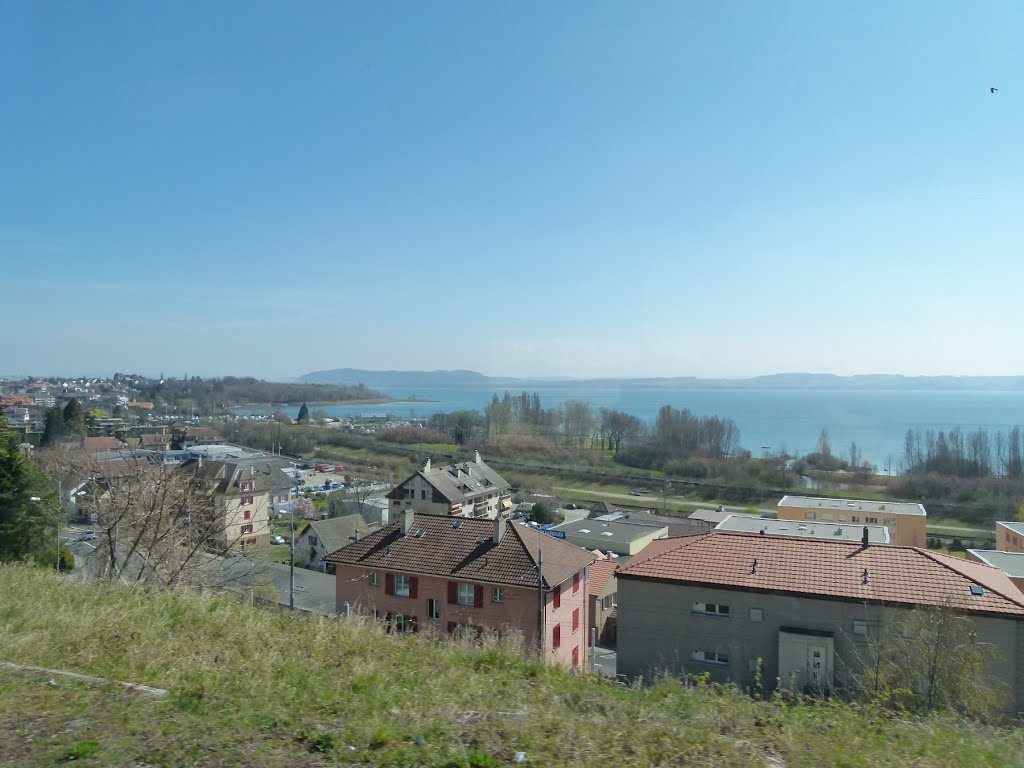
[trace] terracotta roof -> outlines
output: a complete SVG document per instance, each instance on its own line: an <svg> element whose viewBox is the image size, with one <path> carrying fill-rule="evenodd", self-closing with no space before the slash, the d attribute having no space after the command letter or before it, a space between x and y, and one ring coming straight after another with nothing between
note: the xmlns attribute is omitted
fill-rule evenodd
<svg viewBox="0 0 1024 768"><path fill-rule="evenodd" d="M953 607L966 611L1024 617L1024 596L1002 572L995 568L915 548L891 545L862 547L849 542L821 541L732 533L714 532L700 536L664 539L651 542L633 561L619 569L617 577L712 585L717 587L802 594L813 597L901 604ZM972 595L971 586L983 587L984 595Z"/></svg>
<svg viewBox="0 0 1024 768"><path fill-rule="evenodd" d="M121 442L114 437L104 436L99 436L95 437L86 437L84 440L84 450L88 453L98 453L108 451L117 451L123 447Z"/></svg>
<svg viewBox="0 0 1024 768"><path fill-rule="evenodd" d="M591 564L590 568L588 586L588 594L591 596L600 596L615 573L618 567L617 562L610 560L599 560Z"/></svg>
<svg viewBox="0 0 1024 768"><path fill-rule="evenodd" d="M408 535L402 535L400 521L372 532L362 539L336 551L326 558L329 562L516 586L535 585L538 547L542 542L544 587L550 588L563 582L595 560L595 555L565 542L507 522L500 545L493 542L495 521L416 512Z"/></svg>

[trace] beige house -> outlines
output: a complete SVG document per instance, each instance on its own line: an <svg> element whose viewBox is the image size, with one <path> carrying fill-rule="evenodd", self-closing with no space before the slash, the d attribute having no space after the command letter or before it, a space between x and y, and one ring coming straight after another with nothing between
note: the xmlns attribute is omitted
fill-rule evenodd
<svg viewBox="0 0 1024 768"><path fill-rule="evenodd" d="M494 519L500 513L507 517L512 508L510 484L483 462L477 451L474 461L460 462L434 468L428 458L423 468L398 485L386 495L389 503L388 520L397 520L403 511L412 510L423 513Z"/></svg>
<svg viewBox="0 0 1024 768"><path fill-rule="evenodd" d="M591 639L598 645L611 646L615 644L615 619L617 592L617 584L615 575L618 565L613 559L599 559L591 565L588 579L589 613L589 622L591 630Z"/></svg>
<svg viewBox="0 0 1024 768"><path fill-rule="evenodd" d="M1024 523L1018 522L996 522L996 550L1003 552L1024 552Z"/></svg>
<svg viewBox="0 0 1024 768"><path fill-rule="evenodd" d="M662 674L709 674L712 680L735 683L744 689L758 684L816 693L853 688L872 647L908 611L920 605L955 610L971 618L979 637L994 650L988 674L1012 689L1011 710L1024 711L1024 594L998 569L917 548L736 533L713 532L705 535L658 540L617 572L618 589L617 630L618 672L631 677Z"/></svg>
<svg viewBox="0 0 1024 768"><path fill-rule="evenodd" d="M778 519L835 523L847 523L855 525L881 525L889 529L889 540L896 545L926 547L926 534L927 514L923 505L910 502L878 501L785 495L777 504Z"/></svg>
<svg viewBox="0 0 1024 768"><path fill-rule="evenodd" d="M177 470L209 494L213 505L217 526L211 533L211 546L219 550L247 551L267 544L270 535L269 514L274 498L287 497L292 482L280 469L263 460L210 461L200 458L182 464Z"/></svg>

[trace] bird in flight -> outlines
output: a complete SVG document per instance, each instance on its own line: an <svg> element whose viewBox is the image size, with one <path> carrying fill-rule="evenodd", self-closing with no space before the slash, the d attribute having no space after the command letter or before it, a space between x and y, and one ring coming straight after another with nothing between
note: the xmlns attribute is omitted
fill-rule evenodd
<svg viewBox="0 0 1024 768"><path fill-rule="evenodd" d="M990 93L993 94L997 92L998 90L998 88L994 87L990 87Z"/></svg>

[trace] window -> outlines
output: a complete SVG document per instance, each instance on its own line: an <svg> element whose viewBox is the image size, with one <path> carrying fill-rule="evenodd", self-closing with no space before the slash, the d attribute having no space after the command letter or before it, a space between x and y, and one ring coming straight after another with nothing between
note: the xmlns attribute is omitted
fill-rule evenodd
<svg viewBox="0 0 1024 768"><path fill-rule="evenodd" d="M436 621L440 619L440 601L430 597L427 601L427 619Z"/></svg>
<svg viewBox="0 0 1024 768"><path fill-rule="evenodd" d="M611 608L613 605L613 595L606 595L602 600L602 608L606 610Z"/></svg>
<svg viewBox="0 0 1024 768"><path fill-rule="evenodd" d="M759 608L749 608L749 620L752 622L758 622L758 623L763 621L763 609Z"/></svg>
<svg viewBox="0 0 1024 768"><path fill-rule="evenodd" d="M871 524L877 524L879 518L875 517L866 517L864 522Z"/></svg>
<svg viewBox="0 0 1024 768"><path fill-rule="evenodd" d="M692 658L695 661L702 662L708 664L727 665L729 662L729 657L727 653L705 650L693 651Z"/></svg>
<svg viewBox="0 0 1024 768"><path fill-rule="evenodd" d="M379 575L377 571L369 571L367 576L368 580L368 584L371 586L379 586Z"/></svg>
<svg viewBox="0 0 1024 768"><path fill-rule="evenodd" d="M243 514L245 520L249 520L251 517L251 511L249 510L245 510Z"/></svg>
<svg viewBox="0 0 1024 768"><path fill-rule="evenodd" d="M396 596L409 597L410 593L410 577L407 575L395 575L395 586L394 593Z"/></svg>
<svg viewBox="0 0 1024 768"><path fill-rule="evenodd" d="M580 585L580 575L578 572L573 575L573 587L572 589L574 595L579 591Z"/></svg>
<svg viewBox="0 0 1024 768"><path fill-rule="evenodd" d="M404 635L414 631L415 618L404 614L396 614L394 617L394 633L398 635Z"/></svg>
<svg viewBox="0 0 1024 768"><path fill-rule="evenodd" d="M309 542L311 546L317 546L318 541L316 536L311 534L308 538L309 538Z"/></svg>
<svg viewBox="0 0 1024 768"><path fill-rule="evenodd" d="M426 491L427 490L423 489L421 491L421 500L425 500L426 498Z"/></svg>
<svg viewBox="0 0 1024 768"><path fill-rule="evenodd" d="M254 497L250 496L245 496L241 498L241 505L252 505L254 502Z"/></svg>
<svg viewBox="0 0 1024 768"><path fill-rule="evenodd" d="M560 628L560 624L556 624L553 628L552 633L552 648L556 649L560 647L561 633Z"/></svg>
<svg viewBox="0 0 1024 768"><path fill-rule="evenodd" d="M254 490L254 481L245 481L241 483L241 490L250 492Z"/></svg>
<svg viewBox="0 0 1024 768"><path fill-rule="evenodd" d="M868 622L865 620L853 620L853 635L867 636L868 632Z"/></svg>
<svg viewBox="0 0 1024 768"><path fill-rule="evenodd" d="M816 520L816 513L811 511L807 511L805 517L806 520Z"/></svg>
<svg viewBox="0 0 1024 768"><path fill-rule="evenodd" d="M856 515L852 515L854 516L851 516L851 521L854 523L859 523L860 521L860 517Z"/></svg>
<svg viewBox="0 0 1024 768"><path fill-rule="evenodd" d="M573 610L572 621L572 629L574 633L579 629L580 623L580 610L578 607Z"/></svg>
<svg viewBox="0 0 1024 768"><path fill-rule="evenodd" d="M249 534L253 533L253 524L248 524L246 525L242 525L240 532L242 534Z"/></svg>
<svg viewBox="0 0 1024 768"><path fill-rule="evenodd" d="M560 598L561 587L560 586L556 586L553 592L553 608L557 610L560 606L561 601Z"/></svg>
<svg viewBox="0 0 1024 768"><path fill-rule="evenodd" d="M503 588L496 587L491 589L491 603L503 603Z"/></svg>
<svg viewBox="0 0 1024 768"><path fill-rule="evenodd" d="M729 606L722 604L694 602L692 612L708 615L713 615L726 617L729 616Z"/></svg>
<svg viewBox="0 0 1024 768"><path fill-rule="evenodd" d="M471 606L475 605L475 590L473 584L463 583L458 583L458 597L457 601L459 605L467 606Z"/></svg>

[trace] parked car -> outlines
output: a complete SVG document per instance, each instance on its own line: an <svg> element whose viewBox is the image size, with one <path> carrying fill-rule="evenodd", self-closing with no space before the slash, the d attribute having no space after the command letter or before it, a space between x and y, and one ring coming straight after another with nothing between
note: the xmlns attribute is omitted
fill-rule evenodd
<svg viewBox="0 0 1024 768"><path fill-rule="evenodd" d="M285 544L286 541L283 536L279 535L273 535L270 539L271 543L276 545L280 545Z"/></svg>
<svg viewBox="0 0 1024 768"><path fill-rule="evenodd" d="M97 534L91 531L83 534L79 537L79 541L92 541L97 538Z"/></svg>

